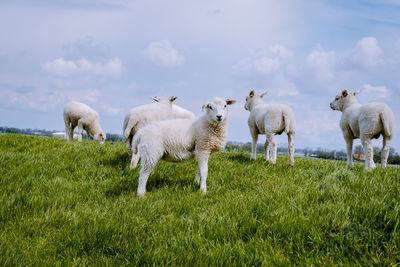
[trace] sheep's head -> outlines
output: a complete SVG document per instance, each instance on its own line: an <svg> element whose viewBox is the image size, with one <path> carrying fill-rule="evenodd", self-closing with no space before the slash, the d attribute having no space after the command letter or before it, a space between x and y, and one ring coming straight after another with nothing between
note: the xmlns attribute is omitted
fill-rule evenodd
<svg viewBox="0 0 400 267"><path fill-rule="evenodd" d="M246 111L247 110L251 111L252 108L260 103L263 103L263 101L262 99L267 92L265 92L259 95L255 94L254 90L251 90L249 94L246 98L246 102L244 107Z"/></svg>
<svg viewBox="0 0 400 267"><path fill-rule="evenodd" d="M158 97L156 96L152 98L154 101L162 105L168 106L172 108L172 102L176 100L178 98L174 96L168 97Z"/></svg>
<svg viewBox="0 0 400 267"><path fill-rule="evenodd" d="M101 133L96 133L93 138L99 142L99 144L104 144L105 140L106 140L106 136L104 132L99 132Z"/></svg>
<svg viewBox="0 0 400 267"><path fill-rule="evenodd" d="M205 109L209 120L210 121L214 123L220 123L224 121L228 118L228 111L227 106L235 103L237 101L226 99L228 100L224 100L220 98L215 98L210 101L207 104L203 105L203 109Z"/></svg>
<svg viewBox="0 0 400 267"><path fill-rule="evenodd" d="M330 104L331 109L334 110L342 111L349 105L357 101L354 96L362 91L352 92L348 92L347 89L345 89L335 97L335 98Z"/></svg>

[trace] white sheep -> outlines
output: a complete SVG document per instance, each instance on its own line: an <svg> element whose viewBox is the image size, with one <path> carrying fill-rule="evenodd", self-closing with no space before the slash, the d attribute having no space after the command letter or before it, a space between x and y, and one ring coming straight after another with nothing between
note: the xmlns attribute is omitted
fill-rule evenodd
<svg viewBox="0 0 400 267"><path fill-rule="evenodd" d="M99 116L97 112L85 104L76 101L72 101L67 104L64 109L63 115L65 124L66 138L69 142L73 140L73 135L75 127L78 126L78 141L81 142L82 138L83 130L87 131L88 140L90 135L102 145L107 137L101 128L99 120Z"/></svg>
<svg viewBox="0 0 400 267"><path fill-rule="evenodd" d="M259 134L266 134L266 141L264 146L265 154L265 159L270 161L272 164L276 164L277 150L277 146L274 137L277 133L279 135L283 132L287 133L288 139L289 165L294 166L294 142L296 130L296 126L295 117L290 107L282 104L265 104L262 99L266 92L260 95L256 95L252 89L246 98L246 102L244 108L250 112L248 124L252 138L252 148L251 159L256 160L256 149L258 137ZM270 154L271 151L271 158Z"/></svg>
<svg viewBox="0 0 400 267"><path fill-rule="evenodd" d="M179 119L177 118L188 119L195 118L195 117L194 113L179 106L175 104L172 104L172 114L171 119Z"/></svg>
<svg viewBox="0 0 400 267"><path fill-rule="evenodd" d="M358 92L352 92L350 93L346 90L341 91L330 104L331 109L341 111L342 113L340 125L347 147L347 167L353 167L353 163L352 148L354 139L360 138L363 146L366 159L365 160L365 170L370 170L376 167L373 158L373 153L372 138L378 139L381 134L383 137L383 145L381 155L381 164L382 168L386 167L388 155L390 150L390 145L394 130L394 116L392 111L385 103L378 103L360 104L355 97Z"/></svg>
<svg viewBox="0 0 400 267"><path fill-rule="evenodd" d="M132 109L127 113L124 120L123 129L123 133L127 148L128 154L132 157L132 141L133 137L138 130L143 127L154 121L163 120L174 118L194 118L195 116L193 113L183 108L171 103L177 98L175 97L154 97L153 100L157 103L153 103L139 106Z"/></svg>
<svg viewBox="0 0 400 267"><path fill-rule="evenodd" d="M152 171L160 159L177 162L186 160L195 157L198 162L198 170L194 181L199 184L201 179L200 188L202 192L206 193L206 181L208 169L208 161L210 154L215 151L225 148L228 126L228 114L227 105L235 104L235 100L224 100L220 98L214 98L202 107L207 111L204 115L191 119L174 119L154 122L140 129L134 137L132 147L134 155L138 153L139 157L132 157L131 167L136 168L140 156L141 162L141 167L138 187L137 192L139 196L144 196L146 189L146 185L149 175Z"/></svg>

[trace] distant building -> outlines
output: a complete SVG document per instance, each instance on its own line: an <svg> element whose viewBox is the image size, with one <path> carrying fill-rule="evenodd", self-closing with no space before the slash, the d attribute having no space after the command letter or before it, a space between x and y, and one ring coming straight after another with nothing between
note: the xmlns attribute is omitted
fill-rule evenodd
<svg viewBox="0 0 400 267"><path fill-rule="evenodd" d="M66 136L65 132L56 132L52 133L52 135L53 137L66 138Z"/></svg>
<svg viewBox="0 0 400 267"><path fill-rule="evenodd" d="M52 135L54 137L62 138L66 138L66 136L65 132L53 132ZM74 132L73 138L75 139L77 138L77 134L75 133Z"/></svg>

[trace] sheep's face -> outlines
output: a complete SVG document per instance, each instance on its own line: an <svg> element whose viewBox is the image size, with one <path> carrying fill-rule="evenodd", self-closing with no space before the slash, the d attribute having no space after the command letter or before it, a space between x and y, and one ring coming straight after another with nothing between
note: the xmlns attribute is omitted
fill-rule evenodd
<svg viewBox="0 0 400 267"><path fill-rule="evenodd" d="M228 111L227 106L232 104L236 102L235 100L224 100L220 98L214 98L213 100L209 102L205 105L203 105L203 108L206 109L206 113L208 117L209 121L213 122L214 123L220 123L224 121L228 118Z"/></svg>
<svg viewBox="0 0 400 267"><path fill-rule="evenodd" d="M98 134L96 134L94 135L94 139L98 141L100 145L101 144L104 144L106 137L106 135L102 132Z"/></svg>
<svg viewBox="0 0 400 267"><path fill-rule="evenodd" d="M246 98L246 102L243 109L251 111L250 110L251 108L260 103L263 103L263 101L262 99L266 93L266 92L263 93L259 95L255 94L254 90L251 90L249 94Z"/></svg>
<svg viewBox="0 0 400 267"><path fill-rule="evenodd" d="M337 95L336 96L335 98L330 104L331 109L334 110L343 111L344 108L351 103L355 101L355 97L354 96L360 92L353 92L349 93L347 90L343 90L342 92Z"/></svg>

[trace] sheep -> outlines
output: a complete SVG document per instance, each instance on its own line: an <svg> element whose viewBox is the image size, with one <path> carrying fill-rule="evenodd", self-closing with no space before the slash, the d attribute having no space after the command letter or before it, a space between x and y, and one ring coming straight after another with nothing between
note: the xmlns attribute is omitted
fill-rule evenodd
<svg viewBox="0 0 400 267"><path fill-rule="evenodd" d="M289 166L294 166L294 143L296 131L296 125L294 113L289 106L281 104L265 104L262 99L266 92L259 95L255 94L254 90L251 90L249 94L246 98L246 102L244 108L250 112L248 123L252 139L252 148L251 159L256 161L256 149L258 137L259 134L266 134L266 141L264 146L265 156L265 160L270 161L270 163L275 164L276 163L277 151L276 143L273 137L277 134L280 135L283 131L287 134L288 138ZM271 151L271 157L269 156Z"/></svg>
<svg viewBox="0 0 400 267"><path fill-rule="evenodd" d="M138 130L153 121L163 120L173 118L194 118L195 116L193 113L185 109L174 104L173 103L171 108L171 103L176 100L177 97L159 97L161 98L155 97L153 99L156 103L149 104L136 107L130 110L126 115L124 120L123 129L123 133L127 148L129 156L133 156L132 153L132 141L133 137Z"/></svg>
<svg viewBox="0 0 400 267"><path fill-rule="evenodd" d="M172 114L171 118L176 118L176 119L180 118L185 119L195 118L195 117L194 113L183 108L175 104L172 104Z"/></svg>
<svg viewBox="0 0 400 267"><path fill-rule="evenodd" d="M131 167L136 168L140 156L142 166L140 172L139 183L137 193L140 196L144 196L146 189L146 185L149 175L152 171L160 159L177 162L183 161L194 157L198 163L198 170L194 182L200 184L200 190L206 194L206 181L208 169L208 160L211 153L225 147L228 128L228 113L227 106L237 102L234 100L224 100L220 98L214 98L202 107L206 110L206 113L199 117L191 119L174 119L154 122L140 129L134 137L132 145L133 153L139 155L139 157L132 157Z"/></svg>
<svg viewBox="0 0 400 267"><path fill-rule="evenodd" d="M91 108L85 104L76 101L72 101L67 104L64 109L63 115L65 124L66 138L69 142L73 140L73 135L75 127L78 126L78 141L81 142L82 138L83 130L87 131L88 140L90 135L101 144L105 144L104 143L106 136L102 129L100 125L98 113Z"/></svg>
<svg viewBox="0 0 400 267"><path fill-rule="evenodd" d="M394 132L394 115L391 109L385 103L375 103L377 102L361 105L354 96L361 92L349 92L346 90L341 91L330 104L331 110L337 110L342 112L340 123L340 127L347 146L347 167L352 169L353 165L352 148L354 139L360 138L363 146L366 159L365 160L365 170L369 171L376 167L373 158L373 153L372 138L378 139L381 134L383 137L383 145L381 155L381 167L385 168L387 164L387 160L390 149L390 145Z"/></svg>

